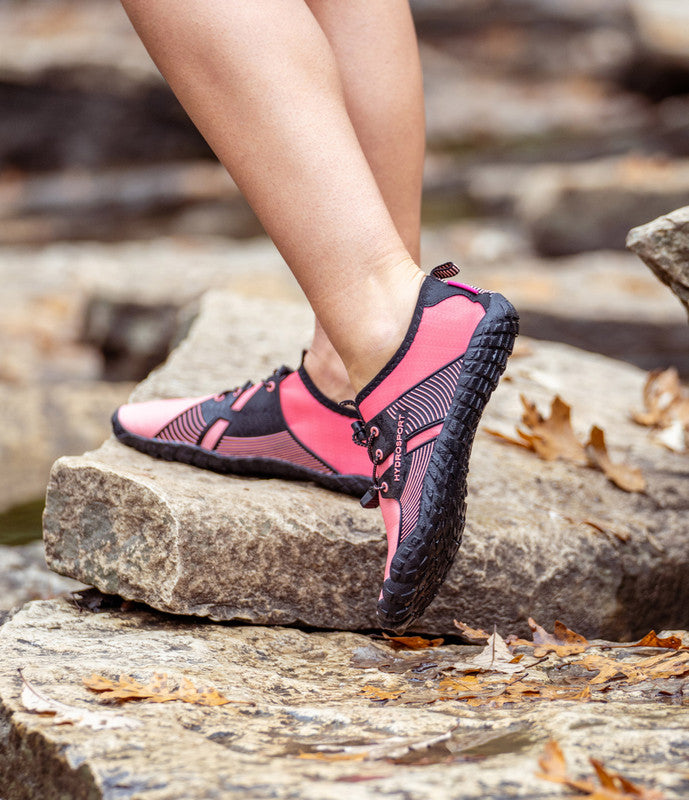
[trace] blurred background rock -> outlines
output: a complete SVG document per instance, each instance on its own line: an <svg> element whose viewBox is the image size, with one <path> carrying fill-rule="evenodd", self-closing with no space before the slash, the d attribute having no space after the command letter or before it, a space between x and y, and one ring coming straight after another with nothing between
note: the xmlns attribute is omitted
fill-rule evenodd
<svg viewBox="0 0 689 800"><path fill-rule="evenodd" d="M202 291L223 286L245 296L280 297L302 302L294 281L234 185L191 124L148 57L116 0L0 0L0 395L0 512L0 544L35 537L49 466L56 457L94 447L108 434L110 412L183 334ZM649 369L673 364L689 376L689 330L681 305L623 245L628 229L689 202L689 4L676 0L413 0L426 82L428 155L425 178L423 260L426 268L451 257L462 263L465 280L504 291L521 310L524 333L611 355Z"/></svg>

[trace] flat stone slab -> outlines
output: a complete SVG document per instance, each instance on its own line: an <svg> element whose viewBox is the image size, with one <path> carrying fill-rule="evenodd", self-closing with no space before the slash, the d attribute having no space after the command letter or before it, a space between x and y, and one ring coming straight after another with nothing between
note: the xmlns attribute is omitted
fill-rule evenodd
<svg viewBox="0 0 689 800"><path fill-rule="evenodd" d="M689 556L685 547L689 501L686 496L687 459L650 442L647 431L629 421L629 412L640 404L644 373L633 367L559 344L529 342L529 353L513 359L485 417L485 425L512 432L521 415L520 393L539 403L544 411L556 392L573 406L574 426L583 439L593 423L604 428L613 460L624 459L642 468L648 483L646 494L628 494L610 484L601 473L560 462L544 462L521 448L505 445L480 430L473 450L466 539L444 588L416 627L429 632L452 632L455 617L475 625L524 631L527 613L549 625L558 617L582 633L620 639L645 633L649 628L684 627L689 621ZM103 590L171 612L276 624L297 624L326 628L364 629L376 627L375 610L386 550L383 526L377 512L363 511L356 500L303 483L221 476L180 464L159 462L110 440L99 451L56 461L48 488L44 530L48 564L56 571ZM299 305L210 293L189 336L165 364L135 390L137 399L212 393L266 374L297 351L309 327L308 310ZM596 518L610 533L597 532L587 521Z"/></svg>
<svg viewBox="0 0 689 800"><path fill-rule="evenodd" d="M29 603L0 627L0 795L6 800L217 800L231 798L330 800L402 797L415 800L541 798L570 796L567 789L536 777L547 740L558 740L572 775L591 777L589 756L647 788L662 790L665 800L684 798L689 790L685 756L689 742L686 707L648 700L593 702L561 701L526 702L515 706L473 708L462 700L424 700L442 678L432 665L449 665L480 648L448 644L423 653L393 652L387 643L354 632L310 633L292 629L203 624L195 620L133 610L91 614L63 600ZM81 683L95 673L116 681L123 674L147 684L155 672L201 687L212 687L235 702L207 708L180 702L130 702L114 708L106 706ZM53 718L28 712L22 703L18 667L30 683L46 697L77 709L123 718L131 728L94 730L79 724L56 724ZM418 683L418 701L381 703L361 694L367 685L394 695L398 689L413 690ZM346 751L358 745L364 759Z"/></svg>

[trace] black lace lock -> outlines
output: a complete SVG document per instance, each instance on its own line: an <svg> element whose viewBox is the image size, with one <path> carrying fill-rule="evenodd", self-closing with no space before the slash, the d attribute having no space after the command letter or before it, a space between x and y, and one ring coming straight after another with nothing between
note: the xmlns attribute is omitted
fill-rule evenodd
<svg viewBox="0 0 689 800"><path fill-rule="evenodd" d="M368 442L368 435L362 421L356 420L350 424L354 432L352 438L355 443L364 446L366 446Z"/></svg>
<svg viewBox="0 0 689 800"><path fill-rule="evenodd" d="M380 487L374 484L370 486L360 501L360 503L363 508L372 509L378 507L380 503L379 498L379 489Z"/></svg>

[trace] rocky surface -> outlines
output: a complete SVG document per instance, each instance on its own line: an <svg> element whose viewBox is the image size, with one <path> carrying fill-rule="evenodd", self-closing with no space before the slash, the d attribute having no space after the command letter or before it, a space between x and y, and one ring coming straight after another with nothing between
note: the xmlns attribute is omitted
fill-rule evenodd
<svg viewBox="0 0 689 800"><path fill-rule="evenodd" d="M629 0L639 38L645 49L659 60L673 66L679 66L685 69L689 68L689 11L683 0Z"/></svg>
<svg viewBox="0 0 689 800"><path fill-rule="evenodd" d="M606 248L622 249L629 228L684 204L689 193L689 161L669 161L632 157L620 159L606 159L585 164L541 166L529 174L522 185L523 192L517 201L517 213L530 232L535 247L542 255L555 256Z"/></svg>
<svg viewBox="0 0 689 800"><path fill-rule="evenodd" d="M522 626L526 607L547 623L562 615L584 632L622 638L648 627L682 626L687 612L686 575L689 570L684 542L686 459L650 443L645 431L628 421L629 412L640 403L644 374L638 369L561 345L532 342L529 353L514 359L486 415L486 425L512 431L520 416L520 392L544 406L557 392L573 406L575 426L583 435L594 422L604 428L615 460L623 458L642 467L649 484L645 495L629 495L610 485L601 474L559 462L545 463L520 448L506 446L479 432L472 463L469 512L465 542L446 586L418 625L421 630L447 632L457 616L483 626L501 625L513 631ZM49 484L44 532L50 567L101 589L169 611L283 624L296 622L319 627L374 628L375 607L385 550L383 529L377 514L361 510L356 500L303 484L219 476L179 464L160 463L109 440L98 452L57 461ZM136 398L205 394L263 376L295 354L309 327L307 307L217 293L209 295L191 334L166 363L135 391ZM593 517L604 519L602 534L586 523ZM270 315L270 329L262 321Z"/></svg>
<svg viewBox="0 0 689 800"><path fill-rule="evenodd" d="M0 240L9 243L92 238L143 238L163 234L213 233L238 237L254 236L261 228L232 183L212 161L212 155L160 77L116 0L54 0L49 3L30 0L0 7L0 102L10 110L0 121L0 161L7 166L0 178ZM628 0L608 0L604 3L496 2L420 2L412 4L420 34L427 100L427 132L431 154L447 156L451 165L442 179L426 182L427 219L482 213L481 206L466 186L467 169L496 162L513 166L562 161L586 169L586 160L632 153L673 157L689 154L686 105L689 94L689 72L679 64L666 73L655 69L659 57L642 44L645 40L671 43L672 25L663 23L664 36L643 35L646 26L677 12L669 4L639 3L635 18ZM619 202L623 232L632 225Z"/></svg>
<svg viewBox="0 0 689 800"><path fill-rule="evenodd" d="M0 611L7 610L33 600L53 598L61 594L83 588L82 584L48 570L45 563L43 542L34 542L28 545L14 546L0 546Z"/></svg>
<svg viewBox="0 0 689 800"><path fill-rule="evenodd" d="M660 280L671 288L689 313L689 205L630 231L627 240L627 246L640 257Z"/></svg>
<svg viewBox="0 0 689 800"><path fill-rule="evenodd" d="M557 740L565 753L569 772L580 779L592 776L590 756L649 790L661 791L665 800L679 800L689 789L684 755L689 744L685 706L646 700L640 691L617 700L600 694L595 702L559 701L476 708L459 699L435 700L438 684L454 662L478 651L476 647L447 645L420 653L394 652L387 643L354 633L309 633L292 629L215 625L134 610L91 614L61 600L28 604L0 627L0 793L5 800L161 800L229 798L311 798L339 800L344 794L364 800L384 796L434 800L458 797L491 800L564 797L569 790L536 776L547 740ZM180 702L130 702L116 708L104 706L81 682L95 673L114 680L126 674L146 685L156 673L165 673L173 681L188 680L194 687L213 687L233 702L209 708ZM116 717L129 727L94 730L82 724L55 724L55 718L28 712L20 700L21 684L17 669L43 696L77 710L100 713L107 723ZM366 686L381 694L409 690L407 698L385 703L367 698Z"/></svg>
<svg viewBox="0 0 689 800"><path fill-rule="evenodd" d="M68 453L77 454L99 442L109 431L109 419L114 408L124 401L131 389L131 384L114 384L86 382L49 385L15 386L0 383L0 403L4 424L0 440L0 511L43 496L51 466L55 459Z"/></svg>

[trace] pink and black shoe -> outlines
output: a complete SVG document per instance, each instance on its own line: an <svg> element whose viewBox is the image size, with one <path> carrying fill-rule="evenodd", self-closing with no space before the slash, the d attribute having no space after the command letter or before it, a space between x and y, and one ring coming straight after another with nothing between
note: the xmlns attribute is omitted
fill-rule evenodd
<svg viewBox="0 0 689 800"><path fill-rule="evenodd" d="M370 463L366 453L352 443L351 425L356 413L331 401L318 390L302 366L296 372L282 366L269 378L257 384L247 383L242 387L213 396L152 401L128 404L119 408L112 417L113 430L119 441L140 451L165 460L182 462L217 472L313 481L332 490L360 496L369 484Z"/></svg>
<svg viewBox="0 0 689 800"><path fill-rule="evenodd" d="M377 614L384 629L400 632L418 617L434 598L448 572L461 541L465 518L466 483L470 451L481 414L504 369L518 330L518 314L504 296L445 280L459 273L454 263L437 267L423 283L412 321L403 343L384 369L358 394L354 402L361 419L353 424L356 440L367 446L373 465L373 484L360 502L366 507L381 506L388 537L388 556Z"/></svg>

